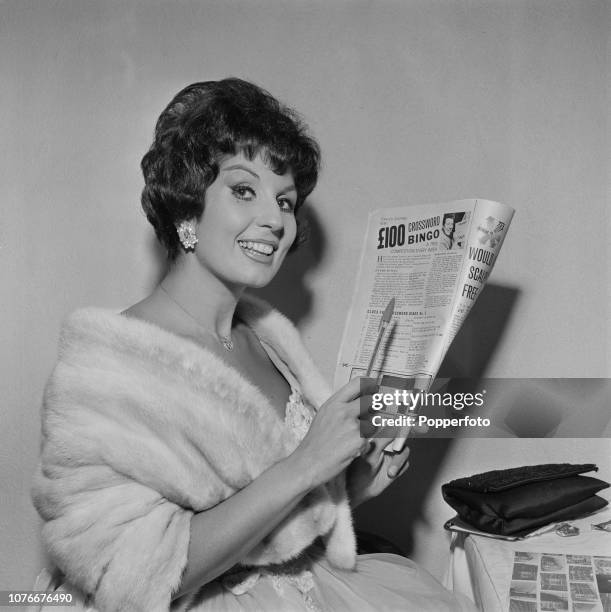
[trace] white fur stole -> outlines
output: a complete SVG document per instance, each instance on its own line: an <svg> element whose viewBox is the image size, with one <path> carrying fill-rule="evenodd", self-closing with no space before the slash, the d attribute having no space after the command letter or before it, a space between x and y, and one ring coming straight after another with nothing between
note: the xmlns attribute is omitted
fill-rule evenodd
<svg viewBox="0 0 611 612"><path fill-rule="evenodd" d="M43 537L52 558L70 582L92 596L98 610L168 610L172 593L179 585L187 557L191 515L222 502L292 451L296 442L262 392L222 360L196 344L153 325L99 309L81 309L70 316L62 330L59 361L46 387L43 408L43 447L33 490L34 503L44 521ZM328 561L343 569L355 566L355 539L343 475L309 493L283 522L242 561L246 565L277 564L295 557L321 534L326 539ZM238 313L262 341L269 343L299 381L303 395L315 409L331 394L303 345L296 329L285 317L260 300L248 296L238 305Z"/></svg>

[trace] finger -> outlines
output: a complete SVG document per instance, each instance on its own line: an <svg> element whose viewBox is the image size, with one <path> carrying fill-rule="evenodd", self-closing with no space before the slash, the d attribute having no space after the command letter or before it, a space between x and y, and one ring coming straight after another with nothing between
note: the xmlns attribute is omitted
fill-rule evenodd
<svg viewBox="0 0 611 612"><path fill-rule="evenodd" d="M352 456L353 459L357 459L361 458L365 456L369 453L371 444L368 439L363 438L360 444Z"/></svg>
<svg viewBox="0 0 611 612"><path fill-rule="evenodd" d="M383 411L376 411L365 414L361 413L359 416L361 423L371 423L371 427L368 427L374 431L370 436L382 439L386 439L388 443L392 444L395 439L395 435L397 431L397 427L393 423L397 416L396 414Z"/></svg>
<svg viewBox="0 0 611 612"><path fill-rule="evenodd" d="M372 423L371 419L364 417L366 418L360 418L359 423L359 427L361 435L366 438L373 438L377 434L378 428Z"/></svg>
<svg viewBox="0 0 611 612"><path fill-rule="evenodd" d="M428 425L427 424L423 424L421 425L415 425L413 429L414 433L416 434L420 434L420 435L428 433L429 429Z"/></svg>
<svg viewBox="0 0 611 612"><path fill-rule="evenodd" d="M349 408L349 411L363 421L372 419L374 415L379 415L387 417L396 417L396 414L380 411L369 411L370 403L367 398L372 396L366 396L358 397L352 400L344 402Z"/></svg>
<svg viewBox="0 0 611 612"><path fill-rule="evenodd" d="M405 434L403 429L400 436L395 438L394 442L393 443L393 447L392 447L395 452L402 452L405 446L407 438L407 434L406 432Z"/></svg>
<svg viewBox="0 0 611 612"><path fill-rule="evenodd" d="M393 420L398 416L396 414L384 412L378 412L377 414L381 417L387 419L386 421L382 420L380 424L376 433L376 437L387 439L390 444L392 451L392 444L395 438L397 430L396 426L392 424Z"/></svg>
<svg viewBox="0 0 611 612"><path fill-rule="evenodd" d="M377 474L384 464L384 454L381 450L379 445L373 443L373 440L368 452L364 457L370 467L372 474Z"/></svg>
<svg viewBox="0 0 611 612"><path fill-rule="evenodd" d="M393 433L397 430L395 426L387 424L383 419L392 419L396 417L396 414L381 411L365 412L361 406L359 415L361 430L364 436L368 437L383 438L387 438L391 443L394 439ZM381 421L376 419L376 417L380 417Z"/></svg>
<svg viewBox="0 0 611 612"><path fill-rule="evenodd" d="M351 380L336 392L332 397L335 400L343 402L349 402L359 397L364 394L372 394L376 392L378 387L377 384L376 379L363 377L356 377Z"/></svg>
<svg viewBox="0 0 611 612"><path fill-rule="evenodd" d="M394 437L392 438L386 438L387 442L387 443L384 449L384 452L389 453L394 453L393 447L395 439Z"/></svg>
<svg viewBox="0 0 611 612"><path fill-rule="evenodd" d="M377 464L380 460L383 454L384 449L388 442L388 440L383 438L375 438L371 439L372 445L369 452L369 457L373 464Z"/></svg>
<svg viewBox="0 0 611 612"><path fill-rule="evenodd" d="M366 456L370 451L373 445L373 444L370 440L365 438L362 443L360 449L360 456Z"/></svg>
<svg viewBox="0 0 611 612"><path fill-rule="evenodd" d="M397 478L404 474L409 468L410 464L409 460L406 460L400 468L398 472L394 478L396 479Z"/></svg>
<svg viewBox="0 0 611 612"><path fill-rule="evenodd" d="M345 402L349 415L358 419L360 419L362 410L361 409L361 398L357 398L350 401Z"/></svg>
<svg viewBox="0 0 611 612"><path fill-rule="evenodd" d="M393 456L390 462L387 473L390 478L395 478L406 470L408 466L409 448L410 447L406 447L403 452L397 454Z"/></svg>
<svg viewBox="0 0 611 612"><path fill-rule="evenodd" d="M360 404L360 418L368 418L372 413L376 413L378 411L373 411L371 407L372 405L372 393L367 393L360 396L359 400Z"/></svg>
<svg viewBox="0 0 611 612"><path fill-rule="evenodd" d="M376 447L376 440L368 440L367 445L363 444L360 449L360 453L354 458L358 458L363 464L367 464L370 474L376 474L384 464L384 459Z"/></svg>

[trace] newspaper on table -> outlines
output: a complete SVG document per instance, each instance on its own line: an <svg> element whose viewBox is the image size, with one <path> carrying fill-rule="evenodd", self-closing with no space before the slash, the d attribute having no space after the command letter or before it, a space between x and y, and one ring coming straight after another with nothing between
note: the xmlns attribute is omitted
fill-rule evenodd
<svg viewBox="0 0 611 612"><path fill-rule="evenodd" d="M391 298L395 298L394 314L383 339L370 375L377 378L383 388L425 391L429 390L451 343L484 287L498 256L514 212L512 208L497 202L478 199L470 199L438 204L381 209L370 214L353 297L342 340L333 384L337 389L354 377L365 375L376 343L381 316Z"/></svg>
<svg viewBox="0 0 611 612"><path fill-rule="evenodd" d="M537 612L549 610L564 610L576 612L611 612L611 557L605 556L545 553L515 551L511 582L508 598L508 612Z"/></svg>

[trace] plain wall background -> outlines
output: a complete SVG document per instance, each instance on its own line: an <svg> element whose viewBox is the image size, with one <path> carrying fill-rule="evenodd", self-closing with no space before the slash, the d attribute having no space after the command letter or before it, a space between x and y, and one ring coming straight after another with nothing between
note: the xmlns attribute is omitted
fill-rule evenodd
<svg viewBox="0 0 611 612"><path fill-rule="evenodd" d="M477 319L471 318L455 358L455 367L501 377L604 377L610 374L611 302L609 192L609 4L602 1L389 1L319 2L262 0L222 2L124 0L120 2L0 0L0 141L2 145L0 239L0 368L2 415L0 454L0 589L28 588L44 561L38 538L39 523L28 494L39 446L39 407L44 383L53 365L60 322L67 312L85 304L123 309L148 293L161 272L159 251L138 204L142 183L138 164L150 141L155 119L174 93L189 82L235 75L257 82L303 113L322 146L325 168L311 200L312 241L287 266L275 286L292 280L297 288L276 303L296 320L321 368L331 380L368 211L374 208L479 197L503 201L518 210L481 306L487 340L483 343ZM440 501L438 483L473 471L546 460L597 460L609 479L609 440L492 440L450 445L416 444L414 466L438 458L435 480L426 483L417 468L392 488L393 499L419 506L416 514L397 505L366 508L359 515L370 525L382 511L396 533L410 532L412 555L440 576L448 546L440 524L453 513ZM416 520L408 526L401 525L405 516Z"/></svg>

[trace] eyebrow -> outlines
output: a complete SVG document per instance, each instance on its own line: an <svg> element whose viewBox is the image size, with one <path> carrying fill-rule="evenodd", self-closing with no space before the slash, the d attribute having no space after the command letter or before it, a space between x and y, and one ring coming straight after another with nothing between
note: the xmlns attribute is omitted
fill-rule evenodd
<svg viewBox="0 0 611 612"><path fill-rule="evenodd" d="M278 193L278 195L285 195L286 193L293 192L297 192L297 190L294 184L288 186L287 187Z"/></svg>
<svg viewBox="0 0 611 612"><path fill-rule="evenodd" d="M259 175L255 172L249 168L244 165L240 164L235 164L233 165L227 166L221 169L222 172L226 172L234 170L241 170L245 171L258 179L260 179Z"/></svg>

